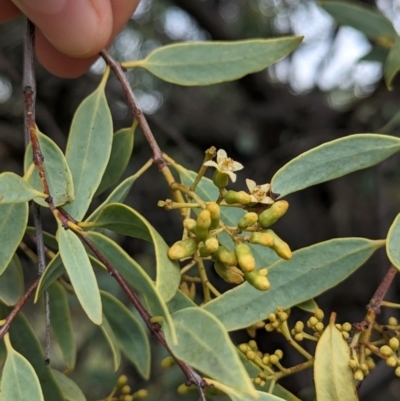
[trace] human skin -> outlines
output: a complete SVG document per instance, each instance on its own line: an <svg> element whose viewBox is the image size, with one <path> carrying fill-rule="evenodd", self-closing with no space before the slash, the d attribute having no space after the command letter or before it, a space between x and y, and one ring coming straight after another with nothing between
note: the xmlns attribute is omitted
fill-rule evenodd
<svg viewBox="0 0 400 401"><path fill-rule="evenodd" d="M60 77L73 78L82 75L92 64L97 58L100 51L110 45L134 12L140 0L0 0L0 23L6 22L23 13L36 25L36 37L35 44L37 57L41 64L52 73Z"/></svg>

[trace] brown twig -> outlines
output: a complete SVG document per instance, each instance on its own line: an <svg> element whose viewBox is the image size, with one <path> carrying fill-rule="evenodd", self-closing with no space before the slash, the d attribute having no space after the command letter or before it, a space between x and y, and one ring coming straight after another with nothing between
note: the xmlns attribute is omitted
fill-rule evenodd
<svg viewBox="0 0 400 401"><path fill-rule="evenodd" d="M376 315L380 313L380 309L381 303L387 292L398 270L392 265L387 272L379 286L375 292L366 309L373 311Z"/></svg>
<svg viewBox="0 0 400 401"><path fill-rule="evenodd" d="M197 387L201 400L206 401L203 389L206 385L206 383L202 377L196 373L193 369L184 362L177 358L169 347L159 325L152 322L152 317L143 305L138 297L130 287L123 277L119 273L107 260L90 240L83 232L75 232L81 239L93 252L97 257L106 267L112 277L114 277L122 289L128 297L138 312L150 331L155 335L160 342L169 353L186 376L187 380L186 385L194 385Z"/></svg>
<svg viewBox="0 0 400 401"><path fill-rule="evenodd" d="M23 307L36 289L39 283L39 279L38 277L35 281L25 293L22 297L14 307L8 316L6 317L4 325L1 326L0 331L0 339L8 332L11 326L11 325Z"/></svg>
<svg viewBox="0 0 400 401"><path fill-rule="evenodd" d="M120 63L113 59L107 50L103 49L100 54L108 65L112 70L121 84L123 90L132 112L143 131L143 133L152 151L154 163L157 165L160 170L167 166L166 162L163 157L163 154L152 132L136 98L125 75L124 71Z"/></svg>

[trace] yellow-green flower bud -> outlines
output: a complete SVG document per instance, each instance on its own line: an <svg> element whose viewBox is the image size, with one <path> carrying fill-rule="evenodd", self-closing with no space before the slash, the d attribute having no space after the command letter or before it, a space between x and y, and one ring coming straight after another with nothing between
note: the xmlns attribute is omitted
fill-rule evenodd
<svg viewBox="0 0 400 401"><path fill-rule="evenodd" d="M269 323L265 325L265 329L267 332L271 332L274 331L275 328L273 327L271 323Z"/></svg>
<svg viewBox="0 0 400 401"><path fill-rule="evenodd" d="M265 355L262 359L262 363L265 365L269 365L270 363L270 356L269 354L265 354Z"/></svg>
<svg viewBox="0 0 400 401"><path fill-rule="evenodd" d="M314 316L320 321L322 321L324 317L324 313L322 309L319 308L315 311Z"/></svg>
<svg viewBox="0 0 400 401"><path fill-rule="evenodd" d="M243 271L247 273L251 272L256 269L255 268L255 260L250 247L246 244L240 244L235 246L235 255L237 259L239 265Z"/></svg>
<svg viewBox="0 0 400 401"><path fill-rule="evenodd" d="M258 216L256 213L252 212L248 212L240 219L238 223L238 227L243 230L247 229L249 227L253 226L258 220Z"/></svg>
<svg viewBox="0 0 400 401"><path fill-rule="evenodd" d="M301 321L297 321L295 324L294 328L295 332L299 333L303 332L304 328L304 323Z"/></svg>
<svg viewBox="0 0 400 401"><path fill-rule="evenodd" d="M166 369L170 368L176 364L175 360L170 356L169 356L165 358L161 361L161 367L165 369Z"/></svg>
<svg viewBox="0 0 400 401"><path fill-rule="evenodd" d="M288 244L282 240L279 236L275 234L275 232L269 229L265 232L271 235L273 237L274 241L273 245L271 247L276 253L277 255L286 260L288 260L292 258L292 253Z"/></svg>
<svg viewBox="0 0 400 401"><path fill-rule="evenodd" d="M122 387L121 392L123 394L129 394L131 393L131 389L129 385L126 385Z"/></svg>
<svg viewBox="0 0 400 401"><path fill-rule="evenodd" d="M277 364L279 361L279 359L277 355L274 354L270 356L269 359L271 364Z"/></svg>
<svg viewBox="0 0 400 401"><path fill-rule="evenodd" d="M206 257L210 256L211 253L209 251L206 247L204 243L205 242L201 242L198 247L199 251L201 257Z"/></svg>
<svg viewBox="0 0 400 401"><path fill-rule="evenodd" d="M346 341L350 336L351 335L347 332L344 331L340 334L342 334L342 336Z"/></svg>
<svg viewBox="0 0 400 401"><path fill-rule="evenodd" d="M230 190L225 194L224 199L227 204L234 204L236 203L244 205L250 203L251 201L251 195L243 191L238 191L240 192Z"/></svg>
<svg viewBox="0 0 400 401"><path fill-rule="evenodd" d="M286 321L287 320L289 316L287 312L282 311L278 313L278 319L282 322Z"/></svg>
<svg viewBox="0 0 400 401"><path fill-rule="evenodd" d="M216 253L214 255L216 258L218 260L223 264L227 266L236 266L238 262L237 261L235 254L227 249L226 247L221 245L218 249Z"/></svg>
<svg viewBox="0 0 400 401"><path fill-rule="evenodd" d="M255 244L256 244L268 247L272 247L274 244L274 239L270 234L261 232L253 232L250 239L250 243Z"/></svg>
<svg viewBox="0 0 400 401"><path fill-rule="evenodd" d="M245 353L250 350L248 344L243 343L239 345L239 349L242 353L246 354Z"/></svg>
<svg viewBox="0 0 400 401"><path fill-rule="evenodd" d="M192 232L195 230L196 226L196 220L195 220L191 218L185 218L183 221L183 227L189 231Z"/></svg>
<svg viewBox="0 0 400 401"><path fill-rule="evenodd" d="M196 294L196 286L194 282L190 285L188 297L193 301L194 301Z"/></svg>
<svg viewBox="0 0 400 401"><path fill-rule="evenodd" d="M359 367L357 366L359 365L357 361L354 359L350 359L348 363L349 367L353 370L354 370Z"/></svg>
<svg viewBox="0 0 400 401"><path fill-rule="evenodd" d="M346 332L350 332L352 328L352 327L351 323L347 322L345 322L344 324L343 322L342 329L342 330Z"/></svg>
<svg viewBox="0 0 400 401"><path fill-rule="evenodd" d="M244 275L242 271L235 266L226 266L221 262L217 260L214 265L215 270L220 277L225 281L232 284L240 284L245 281L244 280Z"/></svg>
<svg viewBox="0 0 400 401"><path fill-rule="evenodd" d="M128 379L126 375L121 375L118 379L116 386L119 388L123 387L128 381Z"/></svg>
<svg viewBox="0 0 400 401"><path fill-rule="evenodd" d="M270 313L268 316L268 320L270 320L270 322L274 322L277 321L277 318L275 313Z"/></svg>
<svg viewBox="0 0 400 401"><path fill-rule="evenodd" d="M134 399L133 395L125 395L122 399L122 401L133 401Z"/></svg>
<svg viewBox="0 0 400 401"><path fill-rule="evenodd" d="M261 291L265 291L269 289L270 287L270 283L266 276L258 274L258 272L259 271L255 270L251 272L245 272L244 275L246 279L252 286ZM277 322L279 326L279 324L277 321L276 324Z"/></svg>
<svg viewBox="0 0 400 401"><path fill-rule="evenodd" d="M400 377L400 366L396 368L395 371L395 375L398 377Z"/></svg>
<svg viewBox="0 0 400 401"><path fill-rule="evenodd" d="M371 370L375 367L375 363L374 361L371 357L367 357L366 360L367 365L369 369L370 370Z"/></svg>
<svg viewBox="0 0 400 401"><path fill-rule="evenodd" d="M173 260L178 260L191 256L196 252L198 245L197 241L191 238L190 238L183 240L179 241L172 245L170 249L168 251L168 257Z"/></svg>
<svg viewBox="0 0 400 401"><path fill-rule="evenodd" d="M360 381L362 381L364 379L364 375L362 371L359 369L355 371L353 376L355 380Z"/></svg>
<svg viewBox="0 0 400 401"><path fill-rule="evenodd" d="M145 389L142 389L138 390L138 391L134 393L134 399L142 399L147 397L148 395L148 391Z"/></svg>
<svg viewBox="0 0 400 401"><path fill-rule="evenodd" d="M206 210L207 210L210 212L211 222L209 229L212 230L218 227L219 226L220 218L220 208L218 204L214 202L207 204Z"/></svg>
<svg viewBox="0 0 400 401"><path fill-rule="evenodd" d="M315 326L319 321L315 316L313 316L309 318L307 322L307 326L311 328Z"/></svg>
<svg viewBox="0 0 400 401"><path fill-rule="evenodd" d="M189 394L192 391L193 387L194 386L188 386L184 383L180 385L177 390L178 394L183 395Z"/></svg>
<svg viewBox="0 0 400 401"><path fill-rule="evenodd" d="M285 214L288 209L289 205L287 201L283 200L279 200L271 205L271 207L265 210L260 214L259 219L259 223L261 227L266 228L270 227L272 225L281 217Z"/></svg>
<svg viewBox="0 0 400 401"><path fill-rule="evenodd" d="M322 332L324 329L324 324L322 322L318 322L314 327L317 332Z"/></svg>
<svg viewBox="0 0 400 401"><path fill-rule="evenodd" d="M301 333L296 333L294 337L295 340L299 342L303 341L304 339L304 335L301 331Z"/></svg>
<svg viewBox="0 0 400 401"><path fill-rule="evenodd" d="M225 173L223 173L217 170L215 170L213 176L213 181L214 185L221 189L225 188L229 183L229 176Z"/></svg>
<svg viewBox="0 0 400 401"><path fill-rule="evenodd" d="M256 352L257 350L258 352L258 347L256 341L254 340L250 340L248 343L248 344L251 349L252 350Z"/></svg>
<svg viewBox="0 0 400 401"><path fill-rule="evenodd" d="M387 345L385 345L380 348L380 352L381 352L383 356L388 357L392 356L393 354L393 350Z"/></svg>
<svg viewBox="0 0 400 401"><path fill-rule="evenodd" d="M274 354L279 358L279 360L283 358L283 351L279 349L275 350Z"/></svg>
<svg viewBox="0 0 400 401"><path fill-rule="evenodd" d="M187 297L189 294L189 288L187 282L183 281L179 286L179 288L183 294L185 294Z"/></svg>
<svg viewBox="0 0 400 401"><path fill-rule="evenodd" d="M256 358L256 354L255 352L251 350L250 352L249 350L246 354L247 359L252 360L254 360Z"/></svg>
<svg viewBox="0 0 400 401"><path fill-rule="evenodd" d="M390 356L390 357L386 359L386 362L387 366L392 367L398 366L397 365L397 360L394 356Z"/></svg>
<svg viewBox="0 0 400 401"><path fill-rule="evenodd" d="M388 324L392 326L394 326L398 325L398 321L397 318L393 317L390 317L388 320Z"/></svg>
<svg viewBox="0 0 400 401"><path fill-rule="evenodd" d="M394 337L389 340L389 345L392 350L397 351L399 348L399 342L398 338Z"/></svg>
<svg viewBox="0 0 400 401"><path fill-rule="evenodd" d="M204 243L205 247L209 253L209 254L213 254L214 253L218 250L219 246L219 243L217 238L215 237L208 237Z"/></svg>
<svg viewBox="0 0 400 401"><path fill-rule="evenodd" d="M361 364L360 363L360 368L364 374L364 375L368 375L369 374L369 370L368 366L365 362Z"/></svg>
<svg viewBox="0 0 400 401"><path fill-rule="evenodd" d="M208 237L209 233L209 229L211 225L211 216L209 211L207 210L202 210L198 216L195 229L193 231L197 238L204 241Z"/></svg>

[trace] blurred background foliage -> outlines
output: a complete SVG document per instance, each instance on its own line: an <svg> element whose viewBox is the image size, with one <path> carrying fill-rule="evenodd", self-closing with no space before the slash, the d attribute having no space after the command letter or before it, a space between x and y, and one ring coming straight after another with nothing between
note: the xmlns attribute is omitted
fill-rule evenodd
<svg viewBox="0 0 400 401"><path fill-rule="evenodd" d="M168 84L140 69L129 72L128 77L162 149L177 161L194 170L199 168L205 150L211 146L225 149L230 156L244 164L245 169L239 172L236 188L244 189L245 178L250 178L261 184L268 182L276 170L298 154L325 142L354 133L377 132L400 135L396 115L400 106L400 79L394 82L394 92L387 91L382 79L382 63L386 52L370 54L375 45L358 31L348 27L337 27L330 16L311 0L142 0L138 9L111 48L112 55L122 61L141 59L158 46L179 41L225 40L292 35L304 35L303 43L292 55L264 71L234 82L205 87L181 87ZM376 239L385 237L391 223L399 210L400 192L398 184L400 179L399 157L395 156L377 166L289 196L290 207L288 213L277 225L277 232L294 250L332 238L354 236ZM196 395L177 396L176 388L185 379L176 367L163 372L160 362L166 352L153 340L153 363L150 383L143 383L130 364L125 363L118 373L113 373L111 353L99 329L89 323L75 299L71 297L74 325L79 348L77 368L70 376L84 389L89 401L104 398L111 390L119 373L127 373L133 388L147 387L150 400L196 399ZM24 149L23 136L22 53L24 24L22 18L0 26L0 171L14 171L21 174ZM37 125L64 150L73 113L84 97L94 90L104 69L103 60L98 60L86 75L74 80L58 79L37 65ZM316 299L326 314L336 310L340 322L357 322L363 319L365 307L390 264L381 251L346 282ZM171 197L164 182L155 167L135 183L127 202L138 210L151 222L170 244L180 237L181 225L178 213L157 209L157 200ZM381 363L363 383L360 390L361 400L400 400L400 381L394 378L393 370ZM111 77L107 87L107 94L116 129L130 126L132 119L117 81ZM153 263L151 246L139 240L120 237L123 247L150 272ZM287 378L283 384L304 400L313 400L312 371ZM135 137L135 149L125 176L132 174L152 155L139 131ZM362 1L378 9L400 30L400 0L395 0ZM258 331L257 340L262 351L287 348L280 337ZM25 311L42 339L44 329L44 315L31 305ZM123 299L117 284L104 273L99 273L99 285ZM59 351L53 343L52 365L63 370ZM27 283L36 274L27 261L24 266ZM395 280L388 299L395 302L400 283ZM247 331L232 334L235 342L249 340ZM227 286L209 270L217 289L226 290ZM289 365L297 362L296 356L288 351L284 362ZM46 229L54 233L53 218L45 219ZM294 310L295 318L305 318L305 313ZM393 312L383 311L382 319L387 319ZM93 207L106 197L106 192L95 201Z"/></svg>

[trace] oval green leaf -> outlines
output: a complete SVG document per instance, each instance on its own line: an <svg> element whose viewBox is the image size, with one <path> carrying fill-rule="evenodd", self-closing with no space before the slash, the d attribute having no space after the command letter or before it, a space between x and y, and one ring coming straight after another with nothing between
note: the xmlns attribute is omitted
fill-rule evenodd
<svg viewBox="0 0 400 401"><path fill-rule="evenodd" d="M74 218L79 221L82 220L101 181L109 160L112 144L113 130L111 113L105 96L104 89L106 81L106 76L97 89L82 102L78 108L74 116L71 127L66 150L66 159L72 174L75 193L75 200L70 204L65 206L65 210Z"/></svg>
<svg viewBox="0 0 400 401"><path fill-rule="evenodd" d="M255 395L255 390L234 346L231 341L228 334L220 322L212 315L204 310L197 307L191 307L175 312L172 316L178 339L178 345L169 344L175 356L214 379L248 395Z"/></svg>
<svg viewBox="0 0 400 401"><path fill-rule="evenodd" d="M163 317L162 329L174 341L176 341L176 335L168 309L156 286L142 267L136 262L116 243L102 234L93 232L84 233L102 254L130 285L134 289L144 296L150 313L154 316L159 316Z"/></svg>
<svg viewBox="0 0 400 401"><path fill-rule="evenodd" d="M384 245L386 241L380 240L375 241L362 238L339 238L320 243L295 251L291 260L279 260L269 267L268 277L272 287L267 291L259 291L246 282L226 292L221 296L205 305L204 308L216 316L224 325L228 331L244 328L264 319L279 306L286 309L317 296L341 282L365 262L376 250Z"/></svg>
<svg viewBox="0 0 400 401"><path fill-rule="evenodd" d="M332 314L329 325L326 327L317 344L315 356L314 369L314 377L317 401L358 401L357 392L354 383L353 372L349 366L350 356L350 350L348 345L342 334L335 326L335 314Z"/></svg>
<svg viewBox="0 0 400 401"><path fill-rule="evenodd" d="M109 323L118 343L120 348L137 369L140 374L147 380L150 374L150 366L151 358L149 341L145 331L134 315L130 312L128 308L117 299L105 291L101 291L101 295L103 307L103 311Z"/></svg>
<svg viewBox="0 0 400 401"><path fill-rule="evenodd" d="M125 128L118 131L113 135L112 148L109 160L101 182L95 194L97 196L116 183L120 178L124 172L128 164L133 150L135 129L138 123L129 128Z"/></svg>
<svg viewBox="0 0 400 401"><path fill-rule="evenodd" d="M400 37L397 37L395 43L391 48L386 60L384 64L384 76L386 85L389 90L393 89L392 83L395 77L400 69Z"/></svg>
<svg viewBox="0 0 400 401"><path fill-rule="evenodd" d="M0 275L0 301L9 306L14 306L20 299L24 293L24 283L21 263L20 262L18 257L15 253L5 271Z"/></svg>
<svg viewBox="0 0 400 401"><path fill-rule="evenodd" d="M103 227L124 235L142 239L153 243L155 248L156 266L157 276L156 281L156 285L160 293L163 297L165 301L169 301L175 294L179 286L181 277L178 263L169 259L167 253L169 248L165 241L149 222L140 214L133 209L125 205L116 203L107 205L99 214L93 223L93 227Z"/></svg>
<svg viewBox="0 0 400 401"><path fill-rule="evenodd" d="M83 245L75 233L70 230L66 230L60 226L57 233L61 258L72 284L79 302L89 318L94 323L98 325L102 324L102 308L99 290L95 275L88 256Z"/></svg>
<svg viewBox="0 0 400 401"><path fill-rule="evenodd" d="M124 63L125 67L136 66L144 68L162 80L176 84L188 86L209 85L238 79L248 74L260 71L290 54L302 42L302 37L293 36L274 39L260 39L231 42L188 42L164 46L153 51L141 62Z"/></svg>
<svg viewBox="0 0 400 401"><path fill-rule="evenodd" d="M17 203L15 204L0 204L0 276L10 263L12 258L22 239L24 234L28 219L28 203Z"/></svg>
<svg viewBox="0 0 400 401"><path fill-rule="evenodd" d="M5 340L7 351L7 358L4 366L0 388L1 398L3 400L23 401L30 400L44 401L44 399L40 383L35 371L27 359L13 349L9 337L8 332L4 338Z"/></svg>
<svg viewBox="0 0 400 401"><path fill-rule="evenodd" d="M56 282L55 282L48 288L49 294L49 298L51 322L51 327L55 338L61 350L65 364L69 370L74 370L76 359L76 344L73 331L71 318L66 291L62 285Z"/></svg>
<svg viewBox="0 0 400 401"><path fill-rule="evenodd" d="M397 35L392 23L383 15L377 12L372 8L365 5L359 2L351 1L320 1L319 5L333 17L338 25L348 25L360 31L368 37L368 38L377 40L388 39L394 40Z"/></svg>
<svg viewBox="0 0 400 401"><path fill-rule="evenodd" d="M36 190L32 187L21 177L14 173L10 172L7 172L0 174L0 205L5 204L20 203L24 203L29 201L38 196L44 197L45 195L41 192Z"/></svg>
<svg viewBox="0 0 400 401"><path fill-rule="evenodd" d="M65 401L86 401L86 398L81 390L76 383L66 376L60 372L53 369L52 370L53 375L65 398Z"/></svg>
<svg viewBox="0 0 400 401"><path fill-rule="evenodd" d="M400 150L400 139L395 137L377 134L356 134L325 143L310 150L293 159L276 172L271 181L272 191L282 197L313 185L337 178L355 171L363 169L374 165L389 157Z"/></svg>
<svg viewBox="0 0 400 401"><path fill-rule="evenodd" d="M167 302L167 305L169 310L171 314L182 309L184 309L190 307L196 307L197 305L187 296L180 290L178 289L176 293L172 299Z"/></svg>
<svg viewBox="0 0 400 401"><path fill-rule="evenodd" d="M103 333L112 352L114 365L114 371L117 371L120 365L121 359L121 354L119 349L119 345L116 337L105 315L103 313L102 323L100 327Z"/></svg>
<svg viewBox="0 0 400 401"><path fill-rule="evenodd" d="M390 228L387 236L386 249L387 255L392 264L400 271L400 214L398 214L392 224Z"/></svg>
<svg viewBox="0 0 400 401"><path fill-rule="evenodd" d="M12 343L15 350L27 359L34 369L39 379L44 397L45 400L58 401L65 401L60 389L57 384L52 374L50 367L44 363L44 355L40 344L30 325L23 314L21 312L14 321L10 329L10 334ZM33 396L30 396L24 400L34 400Z"/></svg>
<svg viewBox="0 0 400 401"><path fill-rule="evenodd" d="M74 190L71 173L64 155L56 143L47 136L37 130L37 134L41 150L44 157L43 164L50 193L56 206L60 206L72 202L74 199ZM42 192L42 186L37 166L35 166L34 170L27 182L38 191ZM24 164L24 171L26 173L32 163L33 158L32 151L32 145L30 142L25 153ZM47 202L40 198L35 198L35 202L45 207L48 207Z"/></svg>

